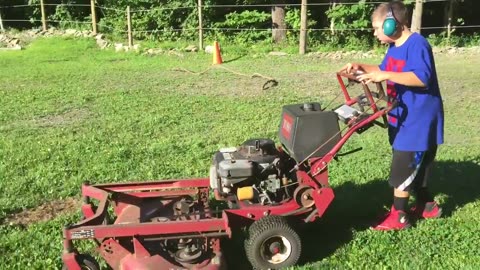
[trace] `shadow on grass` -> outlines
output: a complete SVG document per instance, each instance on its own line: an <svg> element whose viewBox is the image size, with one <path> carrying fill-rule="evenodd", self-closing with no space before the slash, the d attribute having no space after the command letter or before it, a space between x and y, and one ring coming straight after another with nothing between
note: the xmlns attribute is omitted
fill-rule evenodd
<svg viewBox="0 0 480 270"><path fill-rule="evenodd" d="M385 207L390 207L392 200L392 191L386 180L377 179L361 185L357 185L352 182L348 182L334 188L335 198L325 215L317 222L305 226L299 232L303 242L302 249L302 258L298 265L317 262L331 255L338 249L352 240L353 231L362 231L368 229L385 211ZM478 178L480 174L480 166L474 162L439 161L435 165L430 182L431 191L435 195L441 195L442 199L443 217L450 217L456 209L461 207L480 198L480 182ZM227 260L228 269L239 270L251 269L243 248L243 240L240 233L234 232L234 238L222 244Z"/></svg>
<svg viewBox="0 0 480 270"><path fill-rule="evenodd" d="M243 54L241 55L236 57L232 59L225 60L221 61L224 63L228 63L233 62L242 58L246 56L247 55Z"/></svg>
<svg viewBox="0 0 480 270"><path fill-rule="evenodd" d="M368 229L382 214L384 207L390 207L392 200L392 191L386 180L374 180L365 184L355 185L351 181L334 188L335 198L330 207L322 218L317 222L308 225L300 232L303 239L303 248L301 264L319 261L331 255L339 248L352 240L352 230L359 231ZM474 162L439 161L435 165L431 176L429 185L433 195L442 195L443 217L449 217L457 209L480 198L480 182L478 178L480 174L480 166Z"/></svg>

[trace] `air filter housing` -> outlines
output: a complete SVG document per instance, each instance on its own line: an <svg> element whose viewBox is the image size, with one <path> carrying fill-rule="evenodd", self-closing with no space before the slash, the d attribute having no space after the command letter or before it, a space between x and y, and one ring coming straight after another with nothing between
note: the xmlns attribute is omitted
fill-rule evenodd
<svg viewBox="0 0 480 270"><path fill-rule="evenodd" d="M299 104L287 105L283 107L282 115L279 130L279 135L280 141L292 158L299 162L303 160L308 156L313 153L312 157L322 157L332 149L339 141L341 137L337 114L332 111L322 111L319 103L305 103ZM316 151L315 150L323 144L326 144Z"/></svg>

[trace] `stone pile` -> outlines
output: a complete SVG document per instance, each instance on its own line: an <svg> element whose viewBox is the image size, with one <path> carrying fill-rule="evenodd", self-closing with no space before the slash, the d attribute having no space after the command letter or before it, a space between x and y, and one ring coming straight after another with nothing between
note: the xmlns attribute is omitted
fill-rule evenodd
<svg viewBox="0 0 480 270"><path fill-rule="evenodd" d="M0 33L0 47L1 49L14 50L20 50L21 48L20 43L20 39L13 37L10 36L4 33Z"/></svg>
<svg viewBox="0 0 480 270"><path fill-rule="evenodd" d="M183 53L198 52L199 48L194 45L190 45L184 48L170 48L166 49L158 48L149 48L141 49L139 44L136 44L131 47L122 43L113 43L107 40L104 34L95 34L90 30L85 30L69 29L63 30L52 27L45 31L39 29L35 29L19 32L9 32L0 33L0 50L21 50L22 47L39 37L47 37L56 36L82 38L94 38L99 48L102 49L112 48L117 52L130 52L128 51L140 52L144 55L153 56L161 54L169 54L184 57ZM381 53L380 51L355 51L318 52L309 52L307 56L325 59L357 59L378 57ZM450 47L434 47L433 50L435 54L455 55L460 54L480 54L480 46L466 48ZM269 56L285 56L289 53L281 52L270 52ZM213 54L213 46L207 44L204 51L209 54Z"/></svg>

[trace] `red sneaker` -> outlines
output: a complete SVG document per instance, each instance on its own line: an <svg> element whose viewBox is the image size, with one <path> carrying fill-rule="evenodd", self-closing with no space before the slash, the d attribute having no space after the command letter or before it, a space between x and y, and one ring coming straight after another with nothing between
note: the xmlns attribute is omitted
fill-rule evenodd
<svg viewBox="0 0 480 270"><path fill-rule="evenodd" d="M441 216L442 212L442 210L435 201L431 202L427 202L426 204L422 205L417 205L413 206L410 210L413 216L420 219L422 218L426 219L433 218L437 218Z"/></svg>
<svg viewBox="0 0 480 270"><path fill-rule="evenodd" d="M410 227L411 225L408 219L407 213L403 211L399 210L396 210L393 205L390 211L383 219L379 224L371 228L371 229L381 231L396 230L400 230L405 229Z"/></svg>

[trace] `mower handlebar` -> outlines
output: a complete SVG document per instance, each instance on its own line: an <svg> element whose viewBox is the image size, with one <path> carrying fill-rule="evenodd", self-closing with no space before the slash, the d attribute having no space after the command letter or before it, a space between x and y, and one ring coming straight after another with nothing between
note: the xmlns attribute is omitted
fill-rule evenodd
<svg viewBox="0 0 480 270"><path fill-rule="evenodd" d="M379 111L374 98L381 99L388 102L382 83L380 82L375 83L377 92L372 92L367 84L362 83L358 80L357 76L364 73L355 69L353 73L337 72L337 78L341 86L342 91L344 95L345 99L347 105L352 105L356 103L360 103L364 98L366 98L370 107L374 113ZM352 82L355 83L361 83L361 84L365 93L354 98L351 98L343 79L343 78L347 78L349 82L349 86Z"/></svg>

